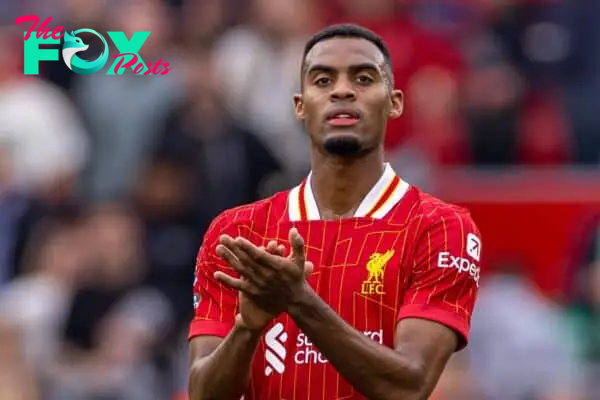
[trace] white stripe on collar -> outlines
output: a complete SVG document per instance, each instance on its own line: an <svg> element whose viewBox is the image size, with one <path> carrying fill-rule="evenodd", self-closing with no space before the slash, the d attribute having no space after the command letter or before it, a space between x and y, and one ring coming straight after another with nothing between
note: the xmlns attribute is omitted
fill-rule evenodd
<svg viewBox="0 0 600 400"><path fill-rule="evenodd" d="M391 210L404 196L409 189L410 185L398 177L389 163L386 162L382 176L365 197L355 212L354 217L368 217L380 219L386 216ZM315 220L319 220L320 216L318 207L311 186L312 171L305 180L299 185L295 187L289 192L288 201L289 221Z"/></svg>

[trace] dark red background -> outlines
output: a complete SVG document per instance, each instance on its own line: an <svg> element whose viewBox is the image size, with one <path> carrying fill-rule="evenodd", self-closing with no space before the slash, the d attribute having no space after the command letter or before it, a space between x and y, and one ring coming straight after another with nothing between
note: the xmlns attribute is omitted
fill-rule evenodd
<svg viewBox="0 0 600 400"><path fill-rule="evenodd" d="M590 223L600 214L600 174L575 172L532 172L514 171L501 174L446 172L439 175L437 194L442 198L469 208L482 233L483 244L484 269L491 270L500 261L517 259L522 262L526 271L538 284L543 291L558 300L564 297L568 288L572 273L581 261L585 236Z"/></svg>

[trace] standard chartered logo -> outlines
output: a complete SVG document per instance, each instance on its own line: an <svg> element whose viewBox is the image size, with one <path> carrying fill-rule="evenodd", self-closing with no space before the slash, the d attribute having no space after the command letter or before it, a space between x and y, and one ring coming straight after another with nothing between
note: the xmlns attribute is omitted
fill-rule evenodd
<svg viewBox="0 0 600 400"><path fill-rule="evenodd" d="M265 371L265 376L270 376L275 372L281 375L285 370L285 360L287 355L286 344L288 337L285 331L282 323L276 323L265 335L265 342L266 346L265 357L267 364ZM329 361L325 357L314 345L304 333L299 333L295 341L296 348L293 356L293 360L296 365L321 364L325 364ZM363 334L379 344L383 344L383 329L375 331L364 331Z"/></svg>
<svg viewBox="0 0 600 400"><path fill-rule="evenodd" d="M284 330L284 327L282 323L276 323L265 335L265 342L266 346L265 357L267 362L267 366L265 369L265 375L270 376L274 371L281 375L284 372L285 368L284 362L286 357L286 350L284 345L287 340L287 334Z"/></svg>
<svg viewBox="0 0 600 400"><path fill-rule="evenodd" d="M310 364L324 364L328 362L324 355L319 351L304 333L300 333L297 337L296 344L296 351L294 357L294 362L299 365ZM375 331L364 331L363 334L379 344L383 344L383 330L382 329Z"/></svg>
<svg viewBox="0 0 600 400"><path fill-rule="evenodd" d="M300 365L305 364L323 364L328 362L326 358L317 350L306 335L301 333L297 336L296 345L297 349L294 358L295 363Z"/></svg>

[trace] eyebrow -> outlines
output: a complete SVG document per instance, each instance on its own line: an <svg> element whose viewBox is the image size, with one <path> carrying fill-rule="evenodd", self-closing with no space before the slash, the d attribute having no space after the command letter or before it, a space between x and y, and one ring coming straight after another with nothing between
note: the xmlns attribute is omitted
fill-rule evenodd
<svg viewBox="0 0 600 400"><path fill-rule="evenodd" d="M365 70L371 70L379 72L378 66L374 63L366 62L367 63L362 63L350 65L348 69L353 72ZM309 67L306 72L307 75L313 74L318 72L331 73L335 71L335 68L325 65L320 64L316 64Z"/></svg>

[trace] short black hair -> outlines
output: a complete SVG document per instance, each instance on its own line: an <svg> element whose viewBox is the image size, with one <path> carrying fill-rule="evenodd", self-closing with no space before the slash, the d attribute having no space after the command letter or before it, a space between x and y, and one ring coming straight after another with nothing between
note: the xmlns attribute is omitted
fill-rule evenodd
<svg viewBox="0 0 600 400"><path fill-rule="evenodd" d="M314 34L306 43L304 49L302 61L302 74L304 74L306 57L313 47L319 43L334 38L350 38L363 39L368 41L375 45L380 51L384 57L386 67L389 68L390 75L392 71L392 63L389 49L383 39L378 35L372 31L356 24L345 23L343 24L339 24L331 25ZM392 83L393 81L393 76L388 77Z"/></svg>

